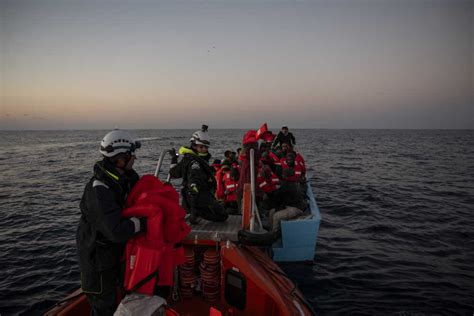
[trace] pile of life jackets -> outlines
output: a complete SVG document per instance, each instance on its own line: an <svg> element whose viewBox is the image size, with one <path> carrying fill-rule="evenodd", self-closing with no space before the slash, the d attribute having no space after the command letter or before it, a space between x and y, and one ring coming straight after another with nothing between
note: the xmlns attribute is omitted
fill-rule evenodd
<svg viewBox="0 0 474 316"><path fill-rule="evenodd" d="M152 295L155 287L165 285L169 286L173 285L173 273L176 266L185 262L184 250L180 243L192 229L185 222L185 210L179 206L179 195L171 185L166 185L152 175L145 175L136 184L127 198L125 210L121 214L125 217L147 217L147 233L138 235L127 242L125 252L126 268L124 282L125 290L130 290L145 278L157 271L159 273L135 291L139 293Z"/></svg>

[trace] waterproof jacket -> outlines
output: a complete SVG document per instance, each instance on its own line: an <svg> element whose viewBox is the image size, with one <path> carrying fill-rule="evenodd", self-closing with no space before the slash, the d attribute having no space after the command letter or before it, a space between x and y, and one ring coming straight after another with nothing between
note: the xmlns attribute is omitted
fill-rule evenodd
<svg viewBox="0 0 474 316"><path fill-rule="evenodd" d="M274 140L272 144L272 148L273 148L279 145L281 146L283 143L287 143L293 146L296 144L295 138L291 132L288 132L286 136L282 131L280 131Z"/></svg>
<svg viewBox="0 0 474 316"><path fill-rule="evenodd" d="M129 219L121 217L127 195L139 178L138 174L133 170L127 172L121 176L110 163L105 159L96 163L94 167L94 175L86 185L80 204L81 216L76 235L76 241L80 267L81 271L102 271L118 267L121 254L123 250L124 242L134 235L135 231L134 223Z"/></svg>
<svg viewBox="0 0 474 316"><path fill-rule="evenodd" d="M214 171L208 162L211 155L201 156L188 147L181 147L179 150L179 154L183 156L181 160L170 169L170 174L172 178L183 178L182 185L183 198L185 198L186 206L190 208L205 208L209 206L214 197L217 185L214 175Z"/></svg>

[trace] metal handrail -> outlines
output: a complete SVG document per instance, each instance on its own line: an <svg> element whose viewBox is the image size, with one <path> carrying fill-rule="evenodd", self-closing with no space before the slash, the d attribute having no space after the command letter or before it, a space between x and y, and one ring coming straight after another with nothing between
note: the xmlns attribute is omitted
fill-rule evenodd
<svg viewBox="0 0 474 316"><path fill-rule="evenodd" d="M160 155L157 165L154 175L154 176L158 178L159 173L161 169L164 159L164 158L167 153L167 151L163 151Z"/></svg>
<svg viewBox="0 0 474 316"><path fill-rule="evenodd" d="M250 149L250 165L251 187L251 205L252 205L251 209L250 230L252 232L260 232L264 231L259 212L256 202L256 192L255 183L256 185L255 167L254 148ZM257 230L255 227L255 218L256 218L259 226Z"/></svg>

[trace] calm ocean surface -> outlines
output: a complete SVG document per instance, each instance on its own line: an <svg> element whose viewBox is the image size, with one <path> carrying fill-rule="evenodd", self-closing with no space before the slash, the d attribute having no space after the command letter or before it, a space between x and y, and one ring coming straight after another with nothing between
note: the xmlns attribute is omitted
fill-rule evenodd
<svg viewBox="0 0 474 316"><path fill-rule="evenodd" d="M295 281L319 314L398 315L472 315L474 311L474 131L416 130L293 130L297 143L297 148L305 157L322 217L314 266L306 264L286 264L281 266ZM92 166L99 158L98 143L107 131L67 131L11 132L0 131L0 312L1 316L17 314L38 315L79 285L79 274L75 256L75 232L80 212L78 206L84 186L92 174ZM131 132L144 143L135 166L140 174L153 173L160 151L187 143L193 130L137 130ZM238 148L244 130L211 130L213 145L211 152L216 158L221 158L225 150Z"/></svg>

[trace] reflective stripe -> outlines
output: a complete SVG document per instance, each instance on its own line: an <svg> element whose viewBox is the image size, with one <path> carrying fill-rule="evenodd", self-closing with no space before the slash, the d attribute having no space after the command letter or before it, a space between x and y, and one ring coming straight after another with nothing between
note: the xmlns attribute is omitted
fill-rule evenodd
<svg viewBox="0 0 474 316"><path fill-rule="evenodd" d="M279 179L277 178L272 178L272 182L279 182Z"/></svg>
<svg viewBox="0 0 474 316"><path fill-rule="evenodd" d="M235 186L235 184L229 184L231 185L226 185L226 188L234 188Z"/></svg>
<svg viewBox="0 0 474 316"><path fill-rule="evenodd" d="M295 171L295 174L300 175L301 173L301 171Z"/></svg>
<svg viewBox="0 0 474 316"><path fill-rule="evenodd" d="M278 189L280 188L280 185L277 185L275 186L277 190Z"/></svg>
<svg viewBox="0 0 474 316"><path fill-rule="evenodd" d="M112 173L106 170L104 170L106 174L113 178L114 180L118 181L119 179L119 177Z"/></svg>
<svg viewBox="0 0 474 316"><path fill-rule="evenodd" d="M259 185L260 188L264 187L267 183L265 181L263 182Z"/></svg>
<svg viewBox="0 0 474 316"><path fill-rule="evenodd" d="M102 186L107 187L105 188L109 189L109 185L108 187L106 184L99 180L94 180L93 185L93 187Z"/></svg>
<svg viewBox="0 0 474 316"><path fill-rule="evenodd" d="M134 226L134 232L136 233L140 231L140 220L136 217L132 217L129 219L133 222Z"/></svg>
<svg viewBox="0 0 474 316"><path fill-rule="evenodd" d="M171 164L170 167L170 169L175 167L176 166L178 165L176 164Z"/></svg>

